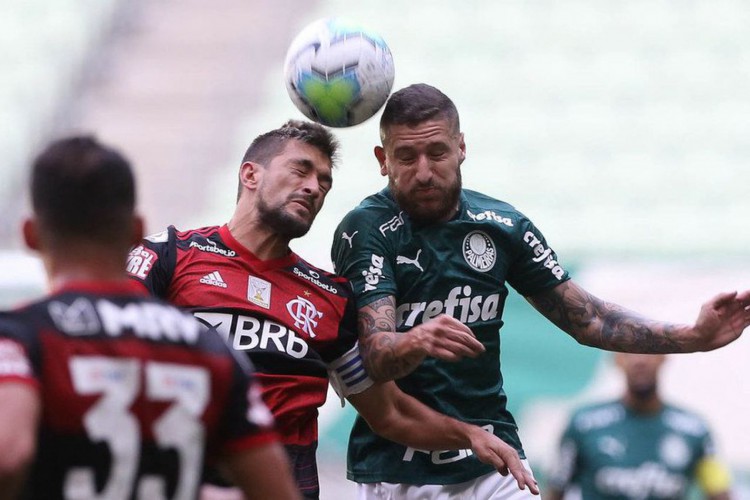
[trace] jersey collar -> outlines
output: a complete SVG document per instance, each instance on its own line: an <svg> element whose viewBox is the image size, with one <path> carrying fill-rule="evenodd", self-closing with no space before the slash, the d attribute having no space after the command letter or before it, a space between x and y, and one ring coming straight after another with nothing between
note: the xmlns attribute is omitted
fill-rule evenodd
<svg viewBox="0 0 750 500"><path fill-rule="evenodd" d="M267 260L261 260L254 254L234 238L228 228L227 223L219 228L219 233L224 243L244 259L250 262L253 266L263 270L278 268L285 268L294 265L299 261L299 257L295 253L290 250L288 254L279 258Z"/></svg>
<svg viewBox="0 0 750 500"><path fill-rule="evenodd" d="M448 222L461 219L464 216L468 202L464 189L461 188L459 199L458 210ZM388 199L392 203L396 210L403 213L404 217L408 218L408 214L400 208L393 195L388 185L380 191L380 194Z"/></svg>

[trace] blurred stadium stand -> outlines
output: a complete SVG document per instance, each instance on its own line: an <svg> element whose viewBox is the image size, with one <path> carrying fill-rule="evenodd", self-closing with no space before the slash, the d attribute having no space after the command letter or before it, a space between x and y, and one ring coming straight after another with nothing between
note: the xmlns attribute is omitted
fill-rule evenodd
<svg viewBox="0 0 750 500"><path fill-rule="evenodd" d="M25 172L25 165L32 151L50 135L58 118L75 94L88 62L97 55L97 49L108 34L119 3L115 0L8 0L0 3L0 153L3 159L3 181L0 185L0 208L5 215L0 223L0 239L7 242L15 239L17 217L7 217L18 214L21 199L15 195Z"/></svg>
<svg viewBox="0 0 750 500"><path fill-rule="evenodd" d="M422 80L437 85L457 102L469 153L463 171L465 184L515 204L535 221L579 281L604 297L663 319L691 321L700 303L718 290L750 287L750 230L745 222L750 209L750 133L750 3L744 0L604 0L470 1L323 0L303 3L292 0L10 0L0 3L0 152L3 162L0 190L0 247L19 248L18 229L26 164L33 151L51 137L72 132L91 132L121 147L135 162L140 180L140 204L152 232L173 223L180 227L224 222L231 212L236 190L236 167L250 139L298 114L288 99L281 79L283 55L291 38L304 25L326 15L343 15L380 31L394 52L397 88ZM571 405L588 398L616 394L617 381L606 371L603 352L582 348L543 321L516 295L509 302L503 334L503 359L509 396L532 462L540 473L550 458L557 434ZM669 395L704 414L714 426L720 451L729 459L738 479L737 498L750 498L750 441L745 426L750 412L750 389L746 388L750 342L746 339L717 353L674 357L669 372ZM341 215L383 184L371 152L378 136L376 119L337 133L344 146L332 193L310 234L294 244L294 249L316 264L329 268L330 237ZM324 498L346 498L352 487L343 480L342 459L352 410L341 411L334 402L321 411L321 462ZM0 284L5 304L42 286L38 266L2 253L0 267L22 271Z"/></svg>
<svg viewBox="0 0 750 500"><path fill-rule="evenodd" d="M148 217L148 229L155 232L172 223L182 226L192 223L213 194L205 189L207 180L230 161L239 161L231 148L238 121L259 105L264 96L260 88L267 68L282 59L295 20L306 11L292 0L272 1L221 0L206 2L199 0L170 1L122 0L14 0L0 4L0 65L1 71L0 100L3 104L0 125L0 151L3 155L5 178L0 192L7 215L0 229L2 241L18 243L14 221L22 207L14 193L23 185L25 165L33 151L49 138L68 133L92 133L121 147L134 162L140 179L140 205ZM230 213L231 200L226 200L225 213Z"/></svg>

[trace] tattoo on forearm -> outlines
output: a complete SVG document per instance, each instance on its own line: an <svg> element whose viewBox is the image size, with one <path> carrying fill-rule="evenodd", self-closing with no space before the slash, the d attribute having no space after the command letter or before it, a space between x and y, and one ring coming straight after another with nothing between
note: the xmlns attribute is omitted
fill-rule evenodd
<svg viewBox="0 0 750 500"><path fill-rule="evenodd" d="M375 333L393 331L395 330L395 300L391 297L384 297L373 302L364 307L359 310L358 319L359 335L368 337Z"/></svg>
<svg viewBox="0 0 750 500"><path fill-rule="evenodd" d="M590 294L575 284L568 282L544 293L534 296L532 302L536 308L560 328L568 333L582 344L618 351L649 353L659 353L678 352L682 350L677 339L677 325L647 319L618 305L604 301Z"/></svg>
<svg viewBox="0 0 750 500"><path fill-rule="evenodd" d="M360 309L358 316L358 324L360 340L360 347L369 375L374 379L380 381L392 380L410 373L421 360L412 360L399 357L396 352L396 346L400 333L396 332L395 299L389 296L375 301Z"/></svg>

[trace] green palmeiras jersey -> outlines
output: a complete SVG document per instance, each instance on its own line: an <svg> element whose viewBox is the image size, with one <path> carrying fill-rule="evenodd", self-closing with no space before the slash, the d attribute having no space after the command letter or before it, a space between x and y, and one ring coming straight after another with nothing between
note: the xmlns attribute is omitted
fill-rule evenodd
<svg viewBox="0 0 750 500"><path fill-rule="evenodd" d="M469 190L462 190L459 213L448 222L418 227L400 209L387 188L365 200L345 217L335 232L332 253L337 272L351 280L359 308L387 295L395 297L397 331L404 331L442 313L451 315L470 327L487 350L477 358L451 362L428 358L412 373L396 381L401 389L439 412L483 427L516 448L524 456L514 419L507 409L501 371L499 330L503 324L502 315L509 284L523 295L531 295L558 285L569 278L542 235L528 219L508 204ZM381 438L372 432L364 420L357 416L350 438L348 454L348 478L360 482L390 482L412 484L452 484L469 480L493 471L492 467L482 463L468 450L457 450L428 452L412 449Z"/></svg>
<svg viewBox="0 0 750 500"><path fill-rule="evenodd" d="M712 457L714 453L711 437L703 420L690 412L668 405L655 414L636 413L617 401L584 407L575 412L561 440L560 457L549 479L549 485L562 492L573 485L580 489L582 497L612 500L631 500L686 499L690 486L695 482L697 467L703 459Z"/></svg>

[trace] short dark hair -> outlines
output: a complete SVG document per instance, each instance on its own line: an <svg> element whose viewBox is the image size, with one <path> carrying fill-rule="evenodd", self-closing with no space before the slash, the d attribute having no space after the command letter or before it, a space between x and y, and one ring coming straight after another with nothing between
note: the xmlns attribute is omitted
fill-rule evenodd
<svg viewBox="0 0 750 500"><path fill-rule="evenodd" d="M331 132L323 126L317 123L299 120L289 120L280 127L257 136L252 142L243 156L242 163L253 162L264 165L280 154L286 144L290 140L297 140L315 147L329 159L333 168L336 164L338 157L339 142ZM238 200L242 190L242 183L238 187Z"/></svg>
<svg viewBox="0 0 750 500"><path fill-rule="evenodd" d="M260 135L254 139L248 148L243 158L243 163L249 161L265 164L279 154L287 141L294 139L316 147L331 160L332 166L337 158L339 143L331 132L321 125L316 123L298 120L289 120L279 128L270 131Z"/></svg>
<svg viewBox="0 0 750 500"><path fill-rule="evenodd" d="M419 83L408 86L393 93L388 99L380 119L380 129L381 141L385 141L385 134L388 127L395 124L413 126L432 119L447 119L452 123L456 132L460 131L459 115L456 107L451 99L435 87L423 83Z"/></svg>
<svg viewBox="0 0 750 500"><path fill-rule="evenodd" d="M55 243L64 243L79 239L106 244L129 244L130 235L128 231L134 215L135 199L135 182L130 164L119 152L98 142L93 136L75 136L53 142L37 156L32 165L30 184L32 206L43 233Z"/></svg>

